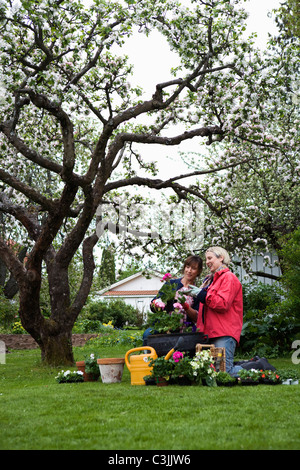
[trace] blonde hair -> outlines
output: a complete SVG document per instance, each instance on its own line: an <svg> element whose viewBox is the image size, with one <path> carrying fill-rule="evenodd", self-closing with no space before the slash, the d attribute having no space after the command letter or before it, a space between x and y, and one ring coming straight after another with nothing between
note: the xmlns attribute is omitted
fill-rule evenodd
<svg viewBox="0 0 300 470"><path fill-rule="evenodd" d="M215 246L207 249L205 253L210 252L214 253L217 258L222 257L223 257L223 265L224 263L227 267L229 265L231 260L229 255L227 251L221 247Z"/></svg>

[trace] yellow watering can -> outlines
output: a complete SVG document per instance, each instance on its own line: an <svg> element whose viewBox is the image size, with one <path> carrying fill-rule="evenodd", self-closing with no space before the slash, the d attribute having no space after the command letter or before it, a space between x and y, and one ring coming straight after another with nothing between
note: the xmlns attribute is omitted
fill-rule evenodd
<svg viewBox="0 0 300 470"><path fill-rule="evenodd" d="M157 359L157 354L154 348L147 346L137 347L126 352L125 357L125 363L131 374L131 385L145 385L144 376L151 374L152 366L150 367L149 363L151 359ZM165 360L167 360L171 357L174 352L180 348L183 342L183 338L179 337L174 347L169 351L165 357ZM144 354L134 355L130 356L133 352L144 351L149 349L150 353Z"/></svg>
<svg viewBox="0 0 300 470"><path fill-rule="evenodd" d="M152 368L149 364L150 360L158 357L154 348L147 346L137 347L126 352L125 357L125 363L131 374L131 385L145 385L145 380L144 382L143 376L150 375ZM151 351L146 354L131 355L132 353L140 351L145 351L147 350Z"/></svg>

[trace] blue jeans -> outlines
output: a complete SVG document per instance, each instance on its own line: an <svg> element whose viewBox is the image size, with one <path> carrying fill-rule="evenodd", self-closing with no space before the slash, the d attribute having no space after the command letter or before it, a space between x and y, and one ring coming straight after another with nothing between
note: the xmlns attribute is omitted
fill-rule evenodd
<svg viewBox="0 0 300 470"><path fill-rule="evenodd" d="M223 347L225 348L226 358L226 372L228 372L231 376L236 377L238 376L238 372L242 369L242 367L237 365L235 367L233 363L234 359L234 355L237 342L236 341L233 337L229 336L222 336L224 337L210 338L209 342L215 345L215 347Z"/></svg>

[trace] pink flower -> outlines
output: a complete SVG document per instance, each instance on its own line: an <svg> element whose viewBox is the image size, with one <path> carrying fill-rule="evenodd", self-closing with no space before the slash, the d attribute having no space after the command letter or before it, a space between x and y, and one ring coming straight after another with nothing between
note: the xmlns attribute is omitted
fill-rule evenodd
<svg viewBox="0 0 300 470"><path fill-rule="evenodd" d="M164 309L165 307L164 301L163 303L160 299L154 299L152 303L153 303L156 308L160 308Z"/></svg>
<svg viewBox="0 0 300 470"><path fill-rule="evenodd" d="M174 362L179 362L181 358L182 359L183 358L183 354L179 351L175 351L173 354L173 358Z"/></svg>
<svg viewBox="0 0 300 470"><path fill-rule="evenodd" d="M169 273L167 273L163 276L162 281L166 281L172 278L172 275Z"/></svg>
<svg viewBox="0 0 300 470"><path fill-rule="evenodd" d="M182 310L183 308L182 304L181 304L177 302L173 304L173 306L176 310L176 308Z"/></svg>

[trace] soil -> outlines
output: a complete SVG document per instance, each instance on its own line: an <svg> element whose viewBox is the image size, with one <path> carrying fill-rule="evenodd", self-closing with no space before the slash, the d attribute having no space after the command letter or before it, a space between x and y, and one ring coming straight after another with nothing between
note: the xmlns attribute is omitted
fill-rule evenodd
<svg viewBox="0 0 300 470"><path fill-rule="evenodd" d="M38 348L38 344L35 341L30 335L24 334L0 334L0 341L3 341L6 347L7 352L11 349L34 349ZM93 337L97 337L99 334L72 334L72 346L83 346L86 342L88 340Z"/></svg>

